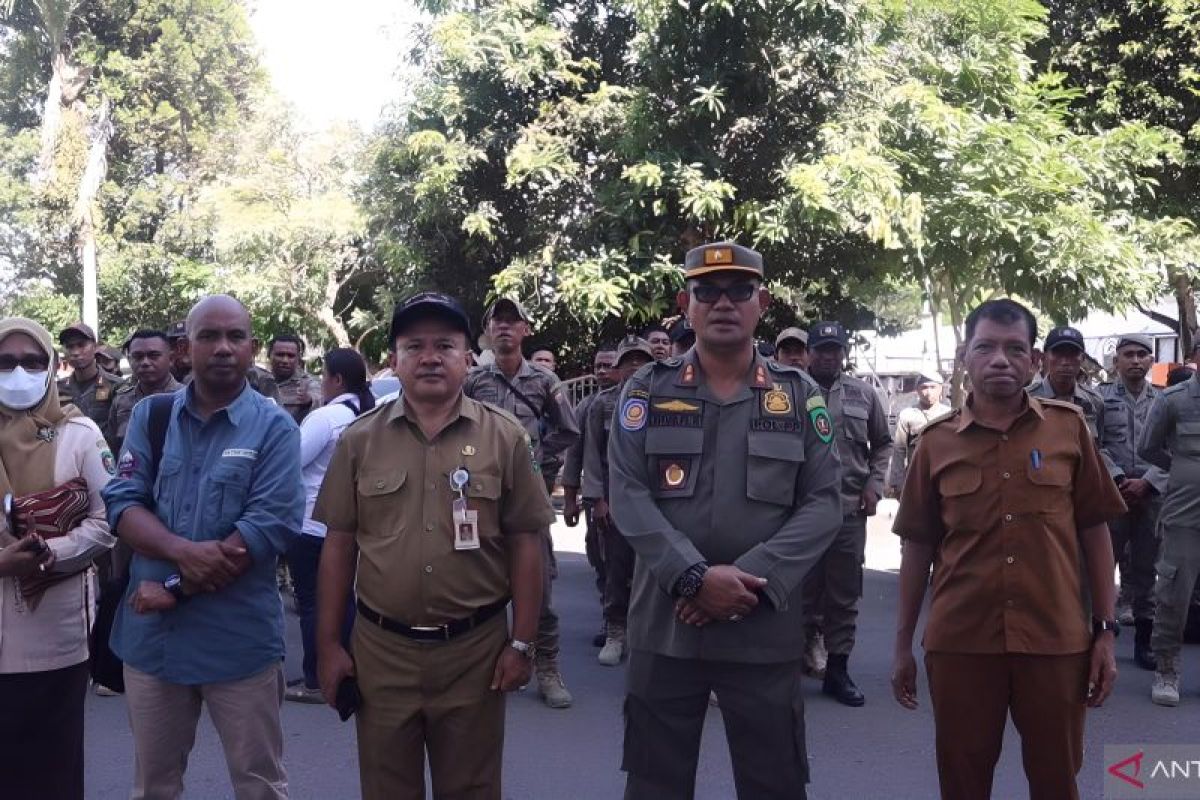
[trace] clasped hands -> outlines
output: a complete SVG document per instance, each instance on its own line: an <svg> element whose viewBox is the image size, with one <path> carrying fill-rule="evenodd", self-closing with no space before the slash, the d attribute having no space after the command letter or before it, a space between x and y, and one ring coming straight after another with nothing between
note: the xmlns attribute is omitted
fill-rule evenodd
<svg viewBox="0 0 1200 800"><path fill-rule="evenodd" d="M757 592L766 586L768 582L765 578L755 576L731 565L717 565L711 567L705 572L701 588L694 598L679 598L675 606L676 617L682 623L702 627L712 622L735 622L747 615L758 605L759 599Z"/></svg>

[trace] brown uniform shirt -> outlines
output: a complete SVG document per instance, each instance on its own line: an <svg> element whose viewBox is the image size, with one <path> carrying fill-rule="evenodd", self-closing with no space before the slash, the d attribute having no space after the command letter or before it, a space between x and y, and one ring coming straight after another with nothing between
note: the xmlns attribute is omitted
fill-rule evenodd
<svg viewBox="0 0 1200 800"><path fill-rule="evenodd" d="M553 511L533 462L529 439L519 422L506 412L463 397L458 416L432 441L427 441L418 425L407 417L403 398L384 404L360 418L341 436L318 496L313 517L334 530L354 532L360 553L356 590L364 603L378 612L411 625L437 625L468 617L480 608L510 597L508 534L536 532L552 524ZM477 511L481 549L456 551L450 474L462 466L470 476L465 492L468 508Z"/></svg>
<svg viewBox="0 0 1200 800"><path fill-rule="evenodd" d="M1127 510L1114 483L1108 475L1082 413L1071 404L1027 397L1027 408L1006 432L983 426L974 417L970 405L929 425L921 435L908 473L893 530L903 538L936 546L932 591L924 644L926 651L989 654L1063 655L1087 651L1092 640L1081 599L1079 531L1115 518Z"/></svg>

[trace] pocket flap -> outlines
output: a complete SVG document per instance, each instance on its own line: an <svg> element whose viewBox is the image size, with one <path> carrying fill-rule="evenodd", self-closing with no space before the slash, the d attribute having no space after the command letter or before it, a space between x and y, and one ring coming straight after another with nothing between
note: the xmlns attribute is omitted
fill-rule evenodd
<svg viewBox="0 0 1200 800"><path fill-rule="evenodd" d="M1200 421L1192 421L1188 422L1182 421L1178 421L1176 425L1177 434L1181 436L1189 436L1200 435Z"/></svg>
<svg viewBox="0 0 1200 800"><path fill-rule="evenodd" d="M943 497L954 497L967 495L978 491L982 482L982 474L980 468L967 464L960 464L952 466L943 472L938 482L938 488Z"/></svg>
<svg viewBox="0 0 1200 800"><path fill-rule="evenodd" d="M843 405L843 413L845 417L865 420L869 419L869 410L868 408L856 405Z"/></svg>
<svg viewBox="0 0 1200 800"><path fill-rule="evenodd" d="M748 438L748 455L795 462L801 462L805 460L803 441L798 437L781 434L769 433L751 433Z"/></svg>
<svg viewBox="0 0 1200 800"><path fill-rule="evenodd" d="M357 485L359 494L369 497L386 495L398 491L405 481L406 477L406 471L371 471L362 473L358 476Z"/></svg>
<svg viewBox="0 0 1200 800"><path fill-rule="evenodd" d="M1071 471L1064 465L1060 464L1044 463L1040 469L1027 468L1027 474L1030 481L1035 484L1044 486L1065 487L1070 483Z"/></svg>
<svg viewBox="0 0 1200 800"><path fill-rule="evenodd" d="M471 474L469 483L466 491L468 496L494 500L500 498L501 488L501 481L499 475L485 474Z"/></svg>

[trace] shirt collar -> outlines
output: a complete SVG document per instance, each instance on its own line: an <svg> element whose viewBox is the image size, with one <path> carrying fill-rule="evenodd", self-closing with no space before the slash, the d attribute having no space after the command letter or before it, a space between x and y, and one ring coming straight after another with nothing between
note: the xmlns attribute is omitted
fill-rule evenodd
<svg viewBox="0 0 1200 800"><path fill-rule="evenodd" d="M676 386L697 386L701 383L702 370L696 348L691 348L681 358L682 364L674 382ZM769 363L755 350L753 359L747 372L746 383L748 387L764 389L770 389L773 385L770 379Z"/></svg>
<svg viewBox="0 0 1200 800"><path fill-rule="evenodd" d="M965 429L973 424L977 424L981 427L986 427L976 421L973 409L974 392L971 392L960 411L959 418L956 428L956 433L962 433ZM1015 422L1031 412L1041 420L1045 419L1044 405L1027 390L1024 390L1024 408L1014 421Z"/></svg>
<svg viewBox="0 0 1200 800"><path fill-rule="evenodd" d="M340 403L344 401L351 400L351 401L359 399L357 395L353 393L346 392L336 396L324 405L332 405Z"/></svg>
<svg viewBox="0 0 1200 800"><path fill-rule="evenodd" d="M227 406L214 412L214 415L224 412L229 421L235 426L239 426L242 422L247 421L252 411L255 400L251 395L257 393L245 380L242 390L236 398ZM197 412L195 397L195 381L188 383L185 389L184 402L180 408L185 409L195 417L201 420L201 415Z"/></svg>

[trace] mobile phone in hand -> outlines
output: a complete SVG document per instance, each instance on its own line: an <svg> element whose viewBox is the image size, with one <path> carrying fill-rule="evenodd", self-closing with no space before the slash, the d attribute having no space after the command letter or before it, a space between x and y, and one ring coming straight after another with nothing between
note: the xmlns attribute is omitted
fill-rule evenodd
<svg viewBox="0 0 1200 800"><path fill-rule="evenodd" d="M354 715L361 705L361 696L356 678L352 676L345 676L338 685L335 700L335 706L340 718L344 722Z"/></svg>

